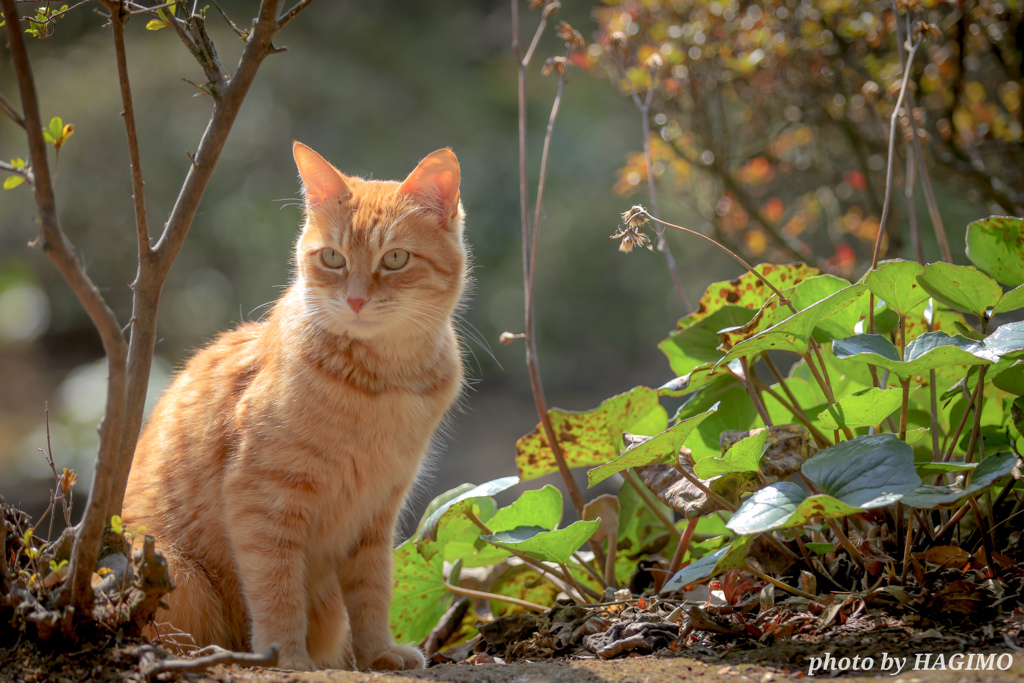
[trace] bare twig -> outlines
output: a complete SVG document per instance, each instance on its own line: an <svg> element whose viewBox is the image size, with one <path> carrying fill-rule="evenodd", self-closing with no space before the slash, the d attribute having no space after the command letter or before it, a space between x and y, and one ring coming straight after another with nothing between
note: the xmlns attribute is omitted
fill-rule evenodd
<svg viewBox="0 0 1024 683"><path fill-rule="evenodd" d="M201 672L221 664L248 667L275 667L278 661L280 647L273 643L267 651L260 653L233 652L214 645L199 650L197 654L208 653L193 659L171 658L163 660L156 660L151 651L145 652L140 663L140 672L151 679L159 674L167 672L194 673Z"/></svg>
<svg viewBox="0 0 1024 683"><path fill-rule="evenodd" d="M508 596L491 593L469 589L454 585L444 580L443 585L445 589L455 594L484 600L505 602L516 605L537 613L545 613L549 611L549 608L535 603Z"/></svg>
<svg viewBox="0 0 1024 683"><path fill-rule="evenodd" d="M755 569L748 564L743 568L753 574L762 580L790 593L810 600L817 600L817 596L790 586L766 574Z"/></svg>
<svg viewBox="0 0 1024 683"><path fill-rule="evenodd" d="M23 129L25 127L25 123L24 119L21 115L7 99L0 93L0 112L8 117Z"/></svg>

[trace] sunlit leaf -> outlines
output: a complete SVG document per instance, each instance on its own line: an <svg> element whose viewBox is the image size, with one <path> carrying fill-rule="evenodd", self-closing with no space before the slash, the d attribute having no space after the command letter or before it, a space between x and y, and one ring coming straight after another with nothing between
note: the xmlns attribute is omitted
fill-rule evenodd
<svg viewBox="0 0 1024 683"><path fill-rule="evenodd" d="M953 308L982 317L988 309L995 306L1002 298L1002 288L995 280L971 266L960 266L942 262L928 264L918 279L918 283L930 294Z"/></svg>
<svg viewBox="0 0 1024 683"><path fill-rule="evenodd" d="M993 216L971 223L968 227L966 235L967 255L977 267L1003 284L1012 287L1024 285L1024 220L1014 217Z"/></svg>
<svg viewBox="0 0 1024 683"><path fill-rule="evenodd" d="M536 560L564 563L591 538L600 525L600 519L590 521L580 520L565 528L552 531L539 527L520 527L480 537L500 547L514 549Z"/></svg>
<svg viewBox="0 0 1024 683"><path fill-rule="evenodd" d="M887 339L879 335L857 335L847 339L834 341L832 349L837 358L861 361L889 370L902 378L925 374L930 370L952 365L978 365L991 364L995 353L978 342L959 336L951 336L941 332L924 333L907 345L905 362L900 361L898 349Z"/></svg>
<svg viewBox="0 0 1024 683"><path fill-rule="evenodd" d="M835 405L827 407L818 414L818 425L827 430L831 430L879 425L887 417L900 407L902 400L902 390L896 386L886 389L872 388L842 397Z"/></svg>
<svg viewBox="0 0 1024 683"><path fill-rule="evenodd" d="M445 499L440 504L431 503L432 511L428 508L429 513L420 524L418 531L417 538L436 539L437 526L440 519L452 506L461 501L492 496L513 486L519 482L519 477L511 476L493 480L477 486L464 484L438 497Z"/></svg>
<svg viewBox="0 0 1024 683"><path fill-rule="evenodd" d="M3 187L6 191L14 188L20 185L24 182L24 177L16 175L6 177L3 183Z"/></svg>
<svg viewBox="0 0 1024 683"><path fill-rule="evenodd" d="M389 613L389 622L394 638L399 642L421 642L435 626L448 607L451 597L444 586L444 552L434 552L429 560L420 553L413 539L409 539L394 551L393 562L393 590Z"/></svg>
<svg viewBox="0 0 1024 683"><path fill-rule="evenodd" d="M695 458L694 471L701 479L708 479L712 477L734 472L758 472L761 458L765 451L769 434L769 429L763 429L756 434L742 439L736 443L722 456L707 456L700 458Z"/></svg>
<svg viewBox="0 0 1024 683"><path fill-rule="evenodd" d="M917 262L898 259L881 262L876 269L869 272L864 278L864 282L876 297L884 301L901 316L907 315L911 310L925 301L930 295L919 283L918 278L923 272L923 266Z"/></svg>
<svg viewBox="0 0 1024 683"><path fill-rule="evenodd" d="M995 307L992 314L998 314L1005 313L1024 308L1024 285L1021 285L1004 294Z"/></svg>
<svg viewBox="0 0 1024 683"><path fill-rule="evenodd" d="M743 325L749 321L754 314L752 310L737 306L727 305L692 325L672 333L669 337L658 344L658 348L665 354L673 371L678 375L685 375L702 364L717 362L723 355L719 348L720 342L718 331L724 329Z"/></svg>
<svg viewBox="0 0 1024 683"><path fill-rule="evenodd" d="M984 348L991 353L1001 358L1016 358L1024 349L1024 322L1012 322L1000 326L997 330L984 339Z"/></svg>
<svg viewBox="0 0 1024 683"><path fill-rule="evenodd" d="M588 471L588 485L592 487L616 473L629 468L652 464L676 464L680 449L693 431L719 408L717 403L706 411L677 423L646 441L629 449L610 462Z"/></svg>
<svg viewBox="0 0 1024 683"><path fill-rule="evenodd" d="M713 283L708 286L697 307L697 311L678 322L680 329L696 323L726 306L739 306L754 310L759 309L772 295L771 290L753 274L748 272L733 280ZM809 277L820 275L822 271L802 263L784 265L764 264L755 266L755 270L780 290L789 288Z"/></svg>
<svg viewBox="0 0 1024 683"><path fill-rule="evenodd" d="M549 412L552 428L557 437L569 467L584 467L604 464L619 456L622 433L650 435L663 431L668 423L667 414L658 401L657 391L646 387L638 387L630 391L605 400L595 409L583 412L565 411L553 408ZM523 480L533 479L558 470L557 465L541 424L532 433L519 439L517 443L516 464Z"/></svg>

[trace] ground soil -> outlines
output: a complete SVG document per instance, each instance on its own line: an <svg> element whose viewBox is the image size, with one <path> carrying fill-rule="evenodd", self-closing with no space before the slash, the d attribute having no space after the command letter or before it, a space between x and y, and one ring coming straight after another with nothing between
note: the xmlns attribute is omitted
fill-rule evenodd
<svg viewBox="0 0 1024 683"><path fill-rule="evenodd" d="M604 660L593 658L532 662L437 665L424 670L397 673L330 671L302 673L263 668L243 668L221 665L196 673L163 673L151 680L202 683L407 683L422 681L461 683L581 682L588 683L667 683L692 680L708 683L768 682L807 677L809 659L831 651L834 657L871 657L876 661L872 671L818 674L837 680L856 680L879 676L903 683L947 683L1000 681L1024 683L1024 650L1011 641L1001 648L973 648L962 636L931 633L909 635L902 629L883 629L820 642L786 641L764 648L748 643L700 645L676 654L664 650L660 654ZM21 643L13 650L0 650L0 681L23 683L70 683L74 681L95 681L103 683L147 681L138 668L141 654L152 647L141 642L118 642L113 636L109 642L61 654L38 650L32 643ZM1006 671L906 670L896 677L880 671L881 655L909 657L907 669L912 669L916 653L940 653L946 656L965 651L1012 654L1013 662Z"/></svg>

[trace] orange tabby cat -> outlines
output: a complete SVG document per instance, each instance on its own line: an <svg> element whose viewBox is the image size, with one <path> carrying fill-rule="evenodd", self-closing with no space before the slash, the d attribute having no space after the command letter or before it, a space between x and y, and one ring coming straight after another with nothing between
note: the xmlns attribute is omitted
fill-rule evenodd
<svg viewBox="0 0 1024 683"><path fill-rule="evenodd" d="M395 644L387 624L392 581L391 560L396 519L439 422L462 389L462 364L452 317L467 275L458 160L448 148L427 156L402 184L344 176L309 147L296 142L293 151L304 188L306 220L295 250L295 279L263 321L247 323L220 336L187 363L154 411L138 445L122 517L158 538L177 588L167 598L171 609L157 618L191 635L197 644L263 651L274 641L280 645L279 667L294 669L337 668L407 669L424 666L423 655L413 647Z"/></svg>

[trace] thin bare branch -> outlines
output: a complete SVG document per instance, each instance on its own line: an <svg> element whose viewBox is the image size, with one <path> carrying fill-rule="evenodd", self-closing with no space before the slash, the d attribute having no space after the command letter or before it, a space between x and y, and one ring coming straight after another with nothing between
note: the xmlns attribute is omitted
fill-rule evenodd
<svg viewBox="0 0 1024 683"><path fill-rule="evenodd" d="M301 0L283 14L277 21L278 30L283 28L295 18L304 10L312 4L316 0Z"/></svg>
<svg viewBox="0 0 1024 683"><path fill-rule="evenodd" d="M85 271L61 227L55 201L34 78L20 26L14 0L0 0L7 22L6 27L11 56L20 92L32 167L35 177L33 187L38 210L42 249L57 267L86 311L100 335L108 361L108 393L105 415L100 428L100 447L85 516L97 521L85 523L76 537L69 577L62 599L65 603L83 607L91 605L93 599L90 580L98 556L113 468L120 449L127 404L126 341L117 318Z"/></svg>
<svg viewBox="0 0 1024 683"><path fill-rule="evenodd" d="M13 105L0 93L0 112L8 117L23 129L25 126L24 119L21 114L17 112Z"/></svg>
<svg viewBox="0 0 1024 683"><path fill-rule="evenodd" d="M151 679L159 674L167 672L196 673L204 671L218 665L236 665L246 667L271 667L276 666L279 654L279 648L275 643L267 651L260 653L236 652L226 650L217 646L209 646L198 651L201 653L209 653L192 659L179 658L171 658L160 661L156 660L151 651L144 652L140 666L140 670L146 677Z"/></svg>

